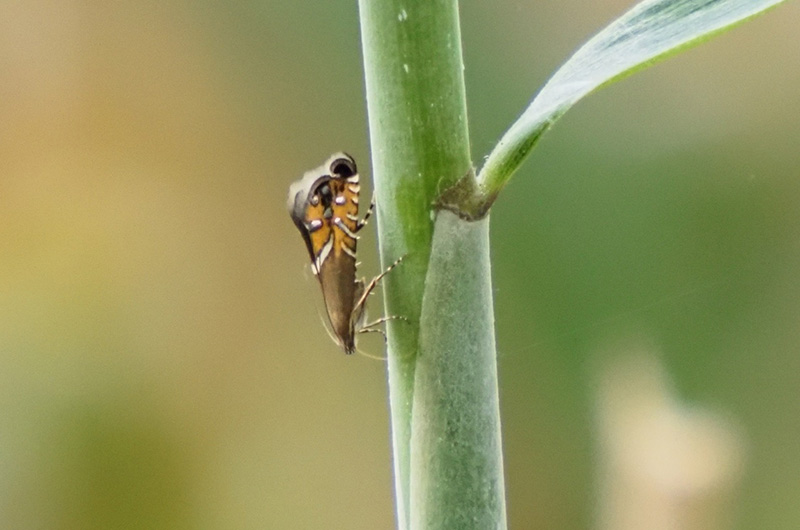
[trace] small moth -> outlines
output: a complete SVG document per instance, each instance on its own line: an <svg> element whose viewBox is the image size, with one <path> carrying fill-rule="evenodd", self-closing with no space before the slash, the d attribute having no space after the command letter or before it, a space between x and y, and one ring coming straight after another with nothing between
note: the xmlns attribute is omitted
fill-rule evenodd
<svg viewBox="0 0 800 530"><path fill-rule="evenodd" d="M320 284L327 313L335 342L348 354L355 352L355 335L359 333L384 331L373 327L393 317L384 318L365 325L365 302L382 277L400 262L402 257L366 285L364 279L356 279L356 255L358 232L364 227L374 208L374 200L370 205L363 219L358 219L360 185L356 164L353 158L343 153L336 153L320 167L305 173L303 177L290 186L287 206L291 217L305 241L311 260L311 267Z"/></svg>

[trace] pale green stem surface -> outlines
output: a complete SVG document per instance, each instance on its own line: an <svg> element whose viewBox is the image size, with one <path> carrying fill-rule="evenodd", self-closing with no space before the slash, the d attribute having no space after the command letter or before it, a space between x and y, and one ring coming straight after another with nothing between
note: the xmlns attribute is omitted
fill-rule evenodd
<svg viewBox="0 0 800 530"><path fill-rule="evenodd" d="M420 338L420 355L417 363L413 415L411 474L412 529L453 529L498 530L506 528L505 497L496 362L489 240L489 217L473 222L465 221L448 211L441 211L437 216L422 311Z"/></svg>

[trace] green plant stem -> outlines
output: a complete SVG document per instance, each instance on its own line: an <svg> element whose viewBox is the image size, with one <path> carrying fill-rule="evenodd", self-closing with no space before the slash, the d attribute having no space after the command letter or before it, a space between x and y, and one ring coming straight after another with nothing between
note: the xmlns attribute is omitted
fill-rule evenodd
<svg viewBox="0 0 800 530"><path fill-rule="evenodd" d="M451 186L471 170L457 1L453 0L359 0L374 181L378 203L377 216L381 255L384 266L405 254L406 258L384 282L386 314L404 316L409 322L391 321L388 330L388 369L398 528L446 528L423 524L433 512L464 513L463 507L446 504L459 498L470 499L475 480L486 482L486 478L473 476L482 466L472 467L472 453L447 452L435 446L439 435L447 437L452 448L461 444L461 416L472 410L457 411L456 404L464 405L465 396L485 396L468 388L458 388L456 403L441 392L456 385L486 384L486 376L495 381L493 318L485 318L488 279L488 240L482 231L464 223L451 225L453 236L463 229L463 244L477 254L462 255L450 252L445 243L431 249L434 233L432 206L439 192ZM454 350L450 347L439 349L450 334L449 323L442 319L467 314L467 321L481 330L481 359L491 359L490 364L475 369L469 377L453 380L445 386L436 386L436 371ZM432 286L428 268L431 258L440 272L473 278L460 287L465 291L454 299L438 296L439 283ZM424 466L434 460L439 477L453 471L447 492L435 496ZM499 419L485 435L494 454L499 444ZM460 308L452 305L480 299L484 305ZM480 445L472 438L464 442L477 450ZM496 410L496 391L490 406ZM423 296L428 297L423 316ZM487 372L481 378L475 370ZM498 482L502 485L502 465ZM487 480L497 484L497 477Z"/></svg>
<svg viewBox="0 0 800 530"><path fill-rule="evenodd" d="M413 409L411 475L411 529L506 529L506 520L491 281L489 251L489 218L467 222L447 210L437 213L432 249L423 302L420 336L420 354L416 368L416 382Z"/></svg>

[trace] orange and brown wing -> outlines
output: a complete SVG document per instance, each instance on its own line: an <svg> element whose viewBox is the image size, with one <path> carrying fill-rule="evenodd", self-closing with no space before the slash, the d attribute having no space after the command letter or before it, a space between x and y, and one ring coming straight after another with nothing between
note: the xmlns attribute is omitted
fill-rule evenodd
<svg viewBox="0 0 800 530"><path fill-rule="evenodd" d="M350 354L354 349L354 325L353 310L357 299L356 264L357 232L361 225L358 220L359 194L360 190L358 174L354 160L346 154L335 155L323 166L306 174L303 178L290 187L289 202L289 212L305 241L312 263L312 269L320 282L328 316L339 344Z"/></svg>
<svg viewBox="0 0 800 530"><path fill-rule="evenodd" d="M357 233L359 226L358 214L359 204L358 206L360 188L357 173L349 177L333 179L331 185L333 192L333 202L332 209L333 215L331 221L334 236L333 251L335 256L340 257L344 254L354 260L356 259L357 239Z"/></svg>
<svg viewBox="0 0 800 530"><path fill-rule="evenodd" d="M310 184L304 185L305 178L294 184L290 190L290 215L301 234L306 244L311 259L313 272L318 275L319 267L330 251L333 241L333 226L330 221L332 211L330 207L330 176L325 175L317 178Z"/></svg>

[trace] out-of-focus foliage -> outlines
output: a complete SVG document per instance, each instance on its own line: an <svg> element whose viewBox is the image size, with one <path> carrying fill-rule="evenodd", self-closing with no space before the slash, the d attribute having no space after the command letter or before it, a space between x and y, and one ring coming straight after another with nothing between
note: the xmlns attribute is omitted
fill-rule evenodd
<svg viewBox="0 0 800 530"><path fill-rule="evenodd" d="M306 252L284 210L287 185L319 159L344 148L369 168L355 3L110 3L37 1L4 5L0 27L0 388L0 526L11 528L388 528L393 524L384 364L362 357L344 358L319 324L320 296L306 264ZM510 525L515 528L587 528L593 513L595 454L591 381L600 346L631 335L644 336L656 347L682 398L728 412L743 431L746 453L737 514L739 528L798 528L800 460L798 409L800 329L800 195L798 130L800 63L793 47L799 8L793 4L586 100L557 125L493 209L493 250ZM626 3L463 4L465 59L474 155L484 155L542 82L576 45L627 7ZM377 270L373 239L361 243L365 275ZM379 354L380 339L361 346Z"/></svg>

